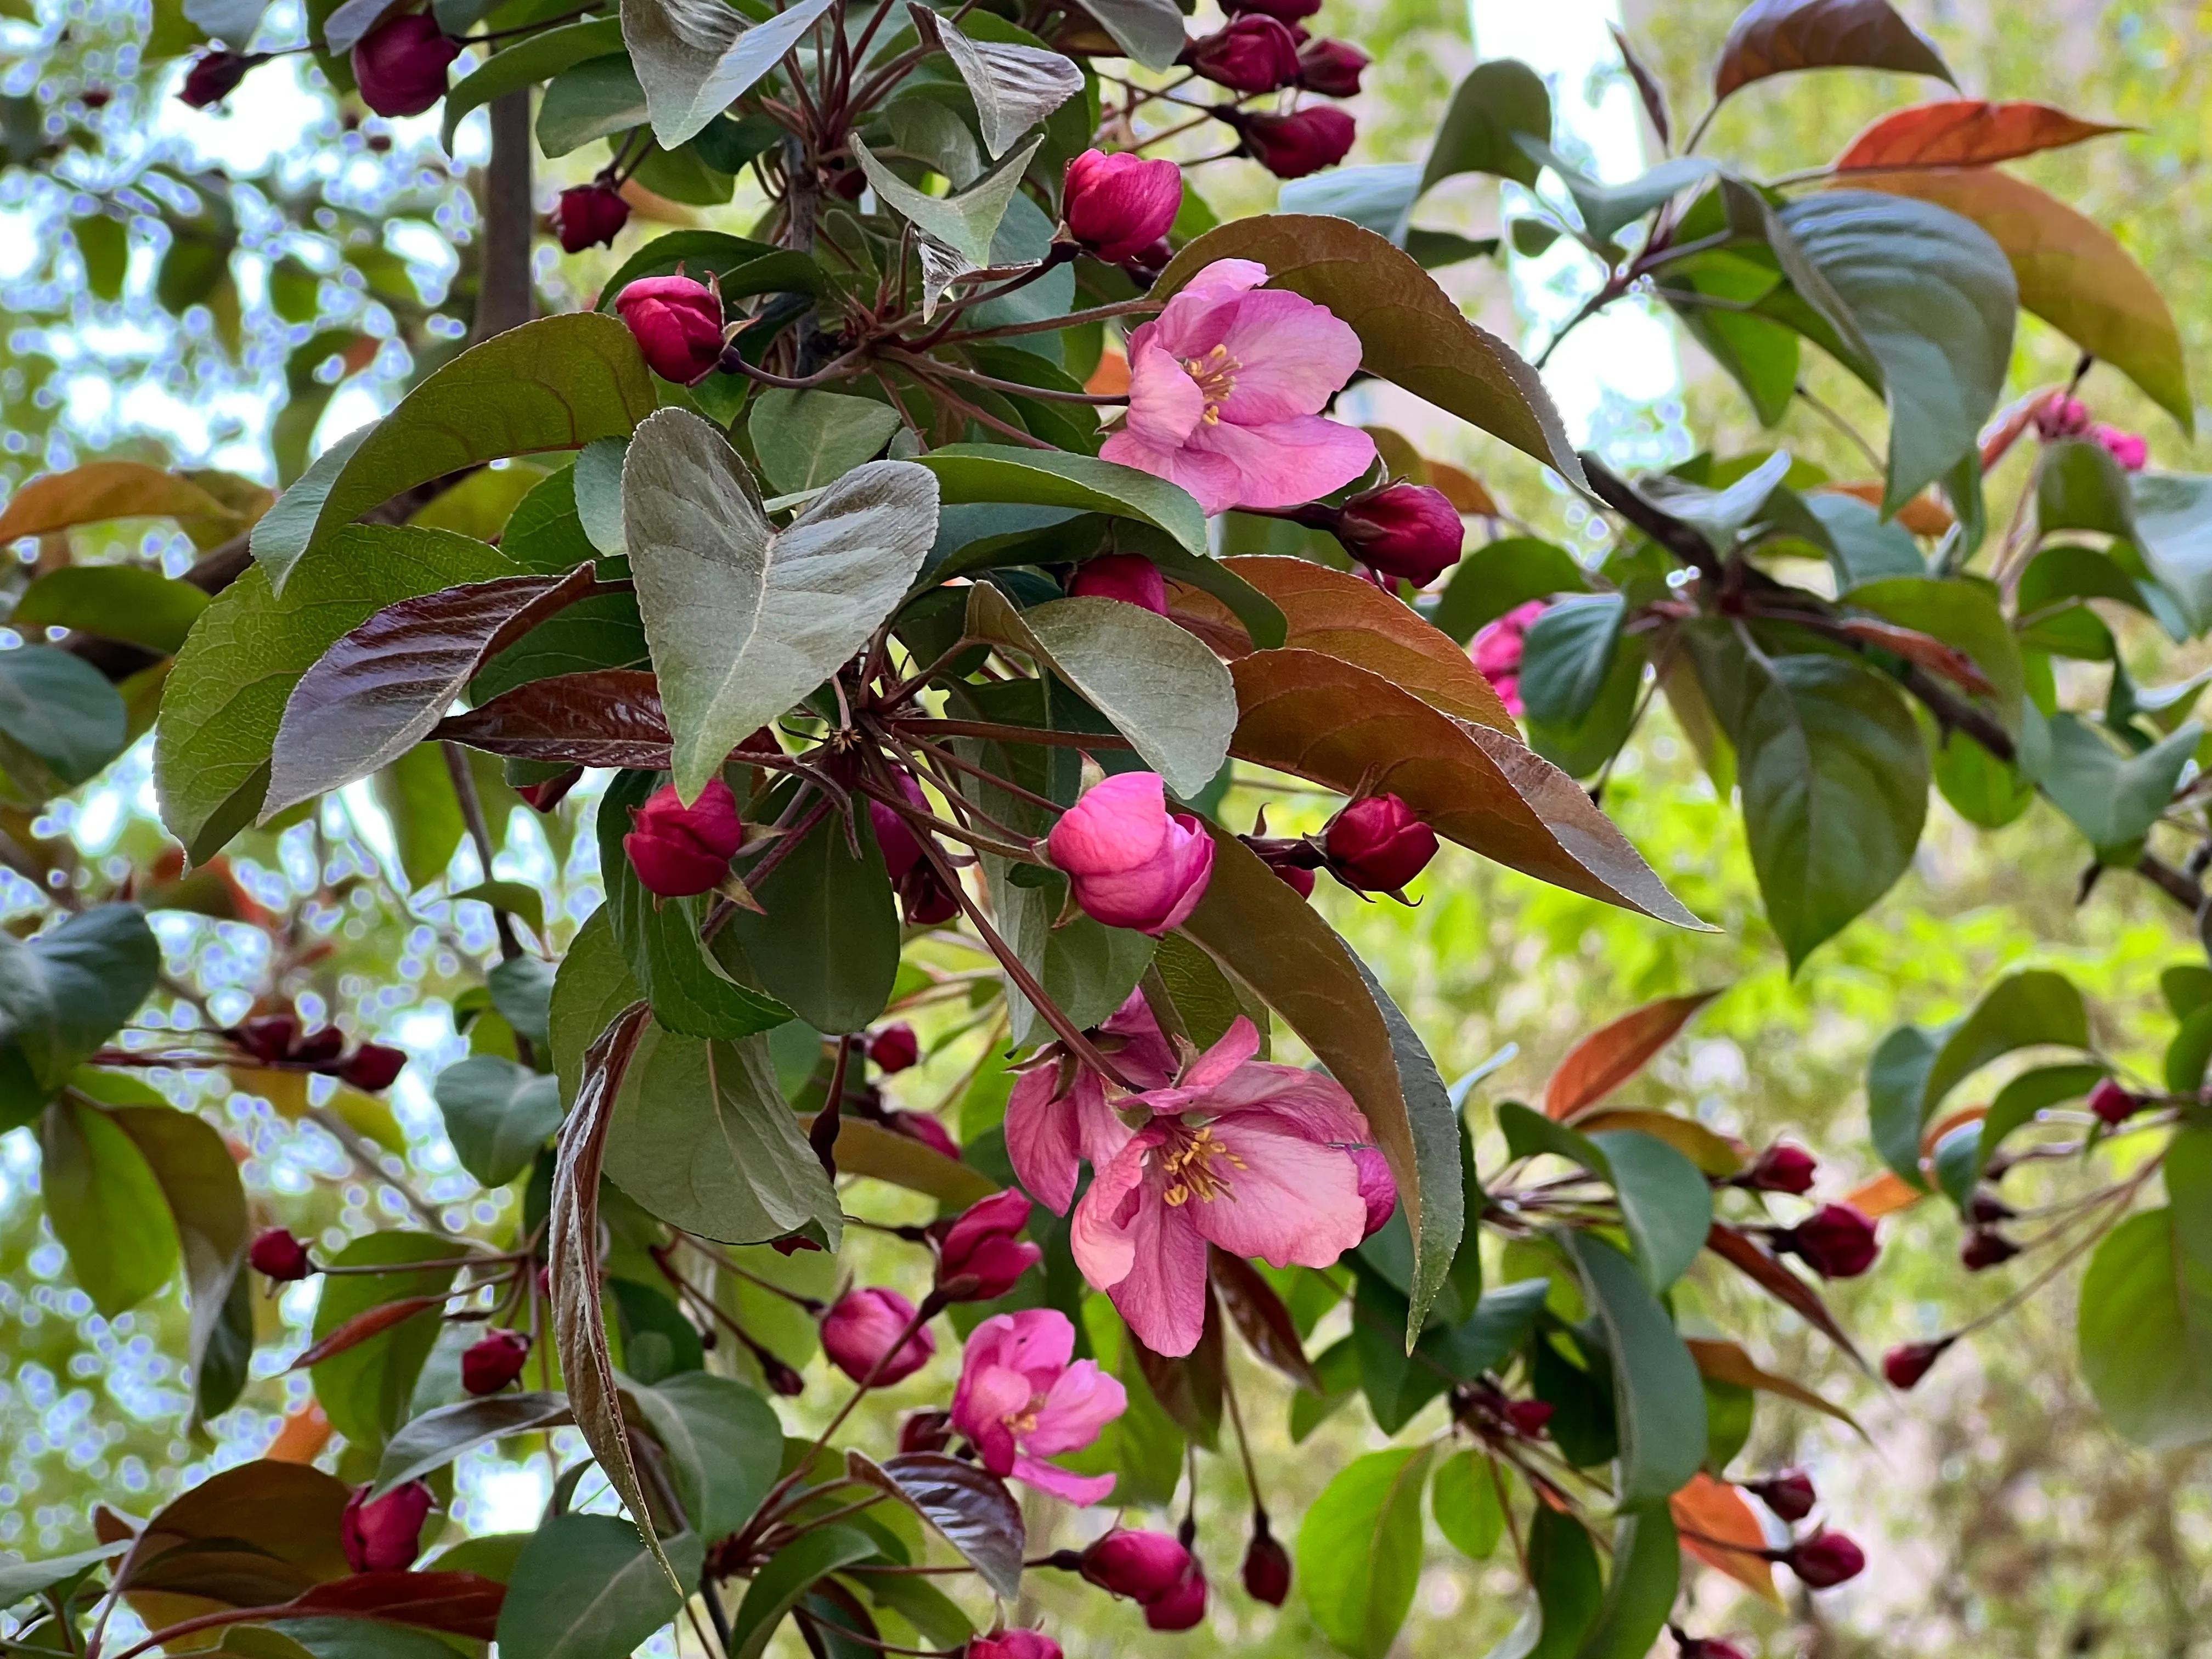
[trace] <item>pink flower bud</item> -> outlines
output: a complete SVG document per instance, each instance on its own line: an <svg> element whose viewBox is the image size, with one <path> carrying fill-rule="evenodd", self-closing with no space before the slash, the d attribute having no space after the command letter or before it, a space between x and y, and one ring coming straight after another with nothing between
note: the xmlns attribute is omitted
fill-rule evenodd
<svg viewBox="0 0 2212 1659"><path fill-rule="evenodd" d="M417 115L428 110L446 94L449 68L460 52L460 45L444 34L433 17L422 12L395 16L374 27L353 47L350 64L363 101L379 115L393 118Z"/></svg>
<svg viewBox="0 0 2212 1659"><path fill-rule="evenodd" d="M1388 576L1406 580L1424 587L1460 559L1465 531L1456 508L1440 490L1408 483L1397 483L1356 495L1346 502L1334 525L1334 533L1354 558Z"/></svg>
<svg viewBox="0 0 2212 1659"><path fill-rule="evenodd" d="M550 814L584 775L582 767L568 767L548 778L533 782L515 785L515 793L531 809L542 814Z"/></svg>
<svg viewBox="0 0 2212 1659"><path fill-rule="evenodd" d="M1544 1434L1556 1409L1551 1402L1532 1399L1508 1401L1504 1408L1504 1414L1513 1430L1525 1437L1536 1438Z"/></svg>
<svg viewBox="0 0 2212 1659"><path fill-rule="evenodd" d="M1350 98L1358 94L1361 74L1372 60L1357 47L1346 41L1317 38L1304 41L1297 49L1297 84L1304 89L1330 97Z"/></svg>
<svg viewBox="0 0 2212 1659"><path fill-rule="evenodd" d="M1811 1189L1818 1165L1814 1157L1805 1150L1790 1143L1778 1142L1764 1151L1751 1166L1736 1178L1736 1184L1748 1190L1776 1192L1800 1196Z"/></svg>
<svg viewBox="0 0 2212 1659"><path fill-rule="evenodd" d="M550 218L550 227L565 252L575 254L593 245L611 246L617 234L624 228L631 212L628 204L613 185L597 180L562 190Z"/></svg>
<svg viewBox="0 0 2212 1659"><path fill-rule="evenodd" d="M1351 1149L1349 1154L1357 1168L1359 1195L1367 1208L1363 1238L1373 1237L1388 1222L1397 1207L1398 1192L1386 1158L1377 1148L1363 1146Z"/></svg>
<svg viewBox="0 0 2212 1659"><path fill-rule="evenodd" d="M1528 629L1547 607L1541 600L1534 600L1513 609L1479 631L1469 646L1469 656L1475 667L1498 690L1508 713L1517 718L1524 711L1516 689Z"/></svg>
<svg viewBox="0 0 2212 1659"><path fill-rule="evenodd" d="M2100 1080L2090 1095L2087 1103L2089 1110L2107 1126L2116 1127L2139 1111L2145 1103L2141 1097L2127 1091L2112 1078Z"/></svg>
<svg viewBox="0 0 2212 1659"><path fill-rule="evenodd" d="M660 787L641 807L631 809L633 828L623 839L623 849L643 886L660 896L684 896L709 891L723 878L744 836L738 805L727 785L718 778L711 780L692 806L684 806L673 785Z"/></svg>
<svg viewBox="0 0 2212 1659"><path fill-rule="evenodd" d="M898 1447L902 1453L942 1452L951 1442L952 1434L949 1413L941 1409L932 1409L911 1413L902 1422Z"/></svg>
<svg viewBox="0 0 2212 1659"><path fill-rule="evenodd" d="M614 302L617 313L635 337L649 368L663 379L687 386L702 380L720 363L724 347L723 306L714 289L682 276L641 279L626 285Z"/></svg>
<svg viewBox="0 0 2212 1659"><path fill-rule="evenodd" d="M1249 14L1233 18L1224 29L1188 42L1178 59L1204 78L1248 95L1265 94L1291 84L1298 76L1300 66L1297 43L1284 23L1265 15Z"/></svg>
<svg viewBox="0 0 2212 1659"><path fill-rule="evenodd" d="M920 1056L918 1039L910 1024L902 1021L880 1029L869 1038L866 1056L885 1074L902 1072L916 1064Z"/></svg>
<svg viewBox="0 0 2212 1659"><path fill-rule="evenodd" d="M1211 875L1213 845L1198 817L1189 813L1169 813L1162 778L1151 772L1128 772L1109 776L1086 793L1056 822L1046 842L1050 861L1069 876L1077 904L1100 923L1161 935L1185 921L1202 897Z"/></svg>
<svg viewBox="0 0 2212 1659"><path fill-rule="evenodd" d="M335 1073L344 1083L370 1093L379 1092L391 1085L404 1068L408 1058L404 1051L387 1045L363 1042Z"/></svg>
<svg viewBox="0 0 2212 1659"><path fill-rule="evenodd" d="M885 1126L894 1132L921 1142L947 1157L957 1160L960 1156L960 1147L940 1121L931 1114L919 1111L898 1111L887 1114L884 1120Z"/></svg>
<svg viewBox="0 0 2212 1659"><path fill-rule="evenodd" d="M2134 472L2143 471L2148 461L2148 441L2143 436L2100 422L2092 428L2089 435L2093 441L2106 449L2125 471Z"/></svg>
<svg viewBox="0 0 2212 1659"><path fill-rule="evenodd" d="M966 1659L1063 1659L1063 1649L1056 1641L1036 1630L1022 1627L1012 1627L989 1634L975 1637L967 1644Z"/></svg>
<svg viewBox="0 0 2212 1659"><path fill-rule="evenodd" d="M1201 1566L1194 1554L1185 1575L1166 1593L1144 1604L1146 1626L1156 1631L1174 1632L1192 1629L1204 1619L1207 1599L1207 1583Z"/></svg>
<svg viewBox="0 0 2212 1659"><path fill-rule="evenodd" d="M268 59L266 54L244 54L213 48L195 58L177 94L180 100L195 108L208 108L218 103L239 85L248 70Z"/></svg>
<svg viewBox="0 0 2212 1659"><path fill-rule="evenodd" d="M2046 442L2081 436L2089 430L2092 422L2087 406L2079 399L2062 394L2053 394L2040 404L2034 411L2033 419L2039 438Z"/></svg>
<svg viewBox="0 0 2212 1659"><path fill-rule="evenodd" d="M295 1281L306 1278L314 1270L306 1247L289 1230L279 1228L264 1231L255 1238L248 1251L248 1261L255 1271L273 1280L282 1282Z"/></svg>
<svg viewBox="0 0 2212 1659"><path fill-rule="evenodd" d="M1349 114L1331 106L1300 109L1288 115L1258 114L1241 116L1232 124L1237 128L1247 152L1279 179L1291 179L1304 177L1340 162L1352 147L1356 135L1356 123Z"/></svg>
<svg viewBox="0 0 2212 1659"><path fill-rule="evenodd" d="M1079 568L1067 586L1071 596L1105 598L1138 605L1158 615L1167 615L1165 580L1158 567L1143 556L1129 554L1107 554L1091 559Z"/></svg>
<svg viewBox="0 0 2212 1659"><path fill-rule="evenodd" d="M492 1330L462 1353L461 1373L465 1390L471 1395L488 1395L501 1390L520 1376L531 1349L529 1339L520 1332L510 1329Z"/></svg>
<svg viewBox="0 0 2212 1659"><path fill-rule="evenodd" d="M1434 856L1439 845L1434 834L1398 796L1386 793L1364 797L1347 804L1331 822L1322 837L1332 872L1346 885L1361 891L1397 892L1419 873Z"/></svg>
<svg viewBox="0 0 2212 1659"><path fill-rule="evenodd" d="M874 1386L890 1387L922 1368L935 1353L935 1337L924 1325L900 1341L915 1312L915 1305L894 1291L878 1287L851 1290L825 1315L820 1328L823 1351L836 1365L857 1383L872 1378Z"/></svg>
<svg viewBox="0 0 2212 1659"><path fill-rule="evenodd" d="M1899 1390L1910 1390L1923 1378L1956 1339L1948 1336L1932 1340L1901 1345L1887 1350L1881 1363L1886 1381Z"/></svg>
<svg viewBox="0 0 2212 1659"><path fill-rule="evenodd" d="M1255 1520L1255 1528L1242 1565L1242 1579L1248 1595L1271 1606L1280 1607L1287 1597L1291 1580L1291 1562L1284 1545L1272 1535L1263 1517Z"/></svg>
<svg viewBox="0 0 2212 1659"><path fill-rule="evenodd" d="M1180 168L1170 159L1149 160L1130 153L1108 153L1091 149L1075 158L1066 168L1062 210L1070 234L1102 259L1115 264L1143 252L1166 235L1180 209L1183 191Z"/></svg>
<svg viewBox="0 0 2212 1659"><path fill-rule="evenodd" d="M1879 1253L1874 1222L1847 1205L1828 1203L1795 1227L1777 1231L1773 1240L1776 1249L1798 1255L1817 1273L1827 1279L1858 1277L1872 1266Z"/></svg>
<svg viewBox="0 0 2212 1659"><path fill-rule="evenodd" d="M1978 1227L1967 1234L1960 1253L1960 1262L1971 1272L1980 1272L2002 1264L2021 1253L2021 1246L1991 1228Z"/></svg>
<svg viewBox="0 0 2212 1659"><path fill-rule="evenodd" d="M1098 1539L1081 1553L1079 1570L1085 1579L1114 1594L1147 1604L1177 1589L1194 1565L1188 1551L1170 1534L1146 1530L1115 1529Z"/></svg>
<svg viewBox="0 0 2212 1659"><path fill-rule="evenodd" d="M1811 1512L1817 1500L1816 1490L1809 1476L1802 1469L1790 1468L1762 1480L1742 1482L1743 1489L1757 1496L1777 1517L1788 1524L1800 1521Z"/></svg>
<svg viewBox="0 0 2212 1659"><path fill-rule="evenodd" d="M1781 1563L1788 1566L1808 1588L1817 1590L1833 1587L1856 1577L1865 1569L1864 1552L1848 1535L1823 1530L1799 1541L1777 1555Z"/></svg>
<svg viewBox="0 0 2212 1659"><path fill-rule="evenodd" d="M418 1480L397 1488L374 1501L367 1501L370 1487L365 1485L356 1489L347 1502L342 1516L341 1542L346 1559L356 1572L398 1572L408 1570L420 1553L420 1534L434 1502L428 1486Z"/></svg>
<svg viewBox="0 0 2212 1659"><path fill-rule="evenodd" d="M1232 15L1258 14L1272 17L1286 24L1294 24L1315 15L1321 8L1323 0L1231 0L1223 9Z"/></svg>
<svg viewBox="0 0 2212 1659"><path fill-rule="evenodd" d="M953 1222L941 1241L937 1282L940 1292L951 1300L993 1300L1006 1294L1026 1271L1042 1259L1040 1246L1020 1237L1033 1208L1028 1197L1011 1187L976 1203Z"/></svg>

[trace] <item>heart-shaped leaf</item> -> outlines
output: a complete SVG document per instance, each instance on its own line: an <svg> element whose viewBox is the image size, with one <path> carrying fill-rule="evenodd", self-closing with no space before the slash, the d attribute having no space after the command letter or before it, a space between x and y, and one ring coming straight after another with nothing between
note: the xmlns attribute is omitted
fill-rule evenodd
<svg viewBox="0 0 2212 1659"><path fill-rule="evenodd" d="M909 0L908 10L925 40L933 39L949 54L974 98L985 149L994 159L1004 155L1021 135L1084 89L1083 71L1061 53L1017 44L971 40L946 19Z"/></svg>
<svg viewBox="0 0 2212 1659"><path fill-rule="evenodd" d="M674 150L690 140L776 65L827 13L832 0L802 0L760 22L749 24L745 14L717 0L623 0L620 9L622 34L644 92L655 139L664 150Z"/></svg>

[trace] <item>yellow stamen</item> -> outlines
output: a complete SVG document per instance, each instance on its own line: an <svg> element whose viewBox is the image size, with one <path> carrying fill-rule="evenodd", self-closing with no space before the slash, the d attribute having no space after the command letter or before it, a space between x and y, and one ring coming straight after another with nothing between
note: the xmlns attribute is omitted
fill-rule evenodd
<svg viewBox="0 0 2212 1659"><path fill-rule="evenodd" d="M1179 1206L1193 1197L1207 1203L1231 1190L1228 1170L1244 1170L1246 1164L1215 1137L1211 1126L1182 1132L1162 1148L1161 1169L1175 1181L1163 1194L1164 1200L1171 1206Z"/></svg>
<svg viewBox="0 0 2212 1659"><path fill-rule="evenodd" d="M1241 362L1231 357L1224 344L1217 343L1203 356L1184 360L1183 367L1200 390L1206 402L1200 419L1206 424L1218 424L1219 418L1219 406L1234 392L1236 374L1243 368Z"/></svg>

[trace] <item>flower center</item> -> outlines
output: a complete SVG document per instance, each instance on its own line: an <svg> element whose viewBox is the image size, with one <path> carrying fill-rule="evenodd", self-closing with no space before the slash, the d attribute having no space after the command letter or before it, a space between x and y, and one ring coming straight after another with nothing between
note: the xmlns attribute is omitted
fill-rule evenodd
<svg viewBox="0 0 2212 1659"><path fill-rule="evenodd" d="M1039 1414L1045 1395L1038 1395L1033 1396L1027 1407L1019 1411L1007 1413L1002 1419L1003 1424L1012 1436L1018 1440L1034 1432L1038 1426Z"/></svg>
<svg viewBox="0 0 2212 1659"><path fill-rule="evenodd" d="M1204 356L1184 360L1183 368L1200 388L1206 402L1201 419L1207 424L1217 424L1219 419L1219 406L1234 392L1235 376L1243 365L1230 356L1224 344L1218 343Z"/></svg>
<svg viewBox="0 0 2212 1659"><path fill-rule="evenodd" d="M1163 1146L1160 1164L1171 1181L1163 1195L1167 1205L1179 1206L1193 1198L1208 1203L1230 1190L1231 1183L1227 1170L1246 1169L1244 1162L1214 1137L1211 1126L1192 1130L1177 1129Z"/></svg>

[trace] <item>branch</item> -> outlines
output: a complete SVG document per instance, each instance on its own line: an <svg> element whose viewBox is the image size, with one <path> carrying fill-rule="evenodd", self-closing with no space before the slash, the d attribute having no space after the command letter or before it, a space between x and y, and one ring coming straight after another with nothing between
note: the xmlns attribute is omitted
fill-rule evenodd
<svg viewBox="0 0 2212 1659"><path fill-rule="evenodd" d="M478 343L530 320L534 310L534 294L530 265L532 230L532 136L529 92L525 88L495 99L489 106L491 150L482 190L483 232L472 340Z"/></svg>

